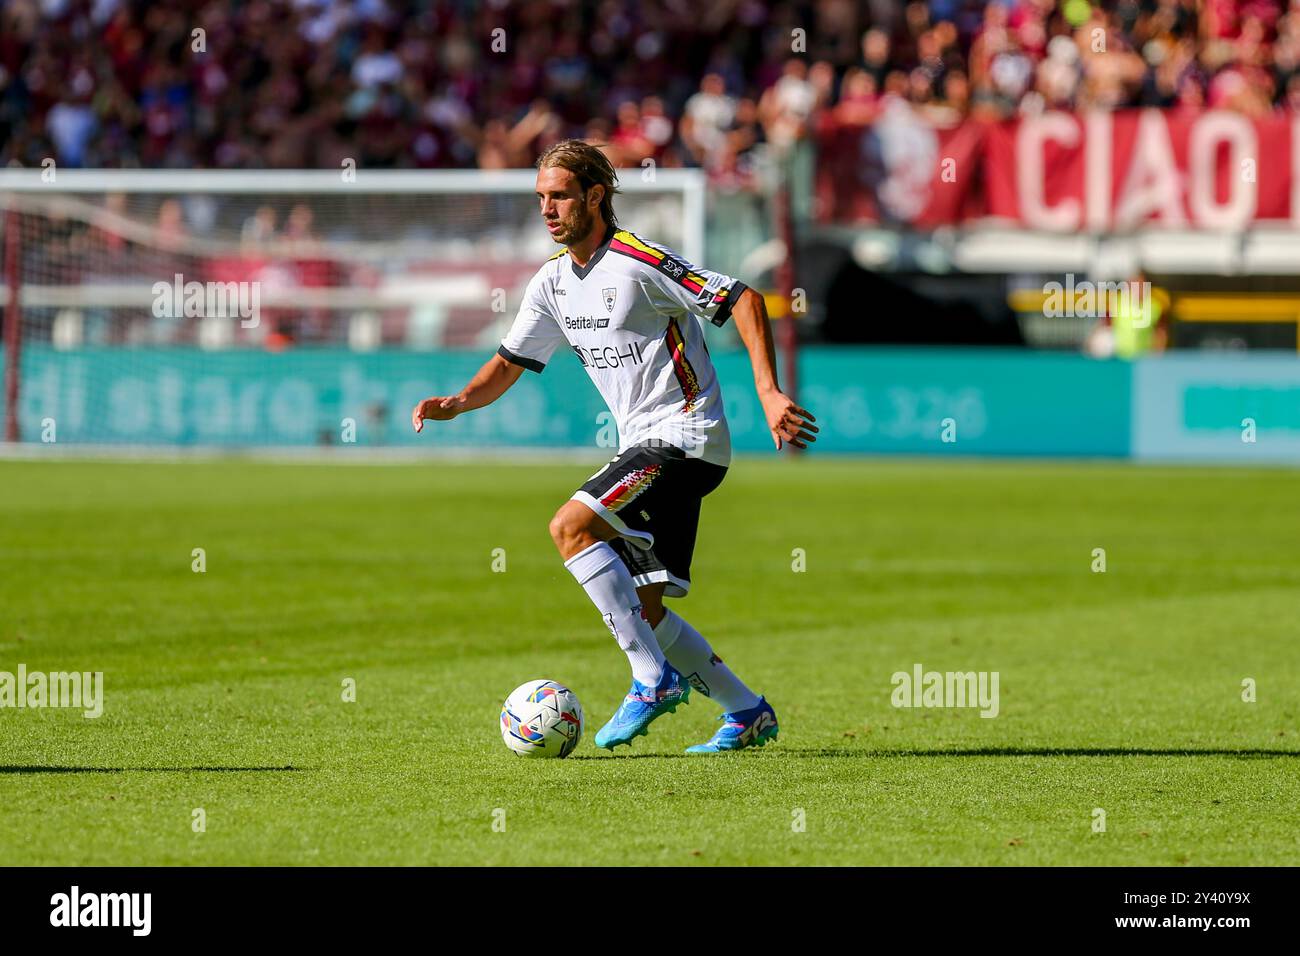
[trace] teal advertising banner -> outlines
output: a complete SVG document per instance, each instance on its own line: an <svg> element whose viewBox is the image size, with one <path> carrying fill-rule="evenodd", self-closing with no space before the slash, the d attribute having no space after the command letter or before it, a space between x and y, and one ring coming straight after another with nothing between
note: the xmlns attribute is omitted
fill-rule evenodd
<svg viewBox="0 0 1300 956"><path fill-rule="evenodd" d="M801 351L799 395L822 426L817 452L1011 456L1133 457L1192 460L1300 461L1300 360L1292 356L1163 355L1131 364L1070 354L1018 350L810 347ZM410 408L423 396L457 392L490 354L486 351L439 352L316 350L269 352L186 349L88 349L65 351L31 345L23 351L20 420L24 441L37 442L50 430L59 444L215 446L429 446L430 436L416 436L409 427ZM541 376L528 372L499 403L438 427L432 441L451 448L574 449L615 446L618 440L609 413L578 362L559 354ZM736 450L761 452L771 447L744 352L715 354Z"/></svg>
<svg viewBox="0 0 1300 956"><path fill-rule="evenodd" d="M1129 454L1130 372L1122 362L1098 362L1075 354L993 349L913 349L815 348L801 354L799 398L827 426L817 444L822 451L926 454L1117 457ZM729 366L724 380L735 393L746 372ZM742 366L744 356L728 356Z"/></svg>
<svg viewBox="0 0 1300 956"><path fill-rule="evenodd" d="M1166 355L1134 366L1133 455L1149 459L1272 463L1300 461L1300 359L1292 355L1239 354L1214 356Z"/></svg>

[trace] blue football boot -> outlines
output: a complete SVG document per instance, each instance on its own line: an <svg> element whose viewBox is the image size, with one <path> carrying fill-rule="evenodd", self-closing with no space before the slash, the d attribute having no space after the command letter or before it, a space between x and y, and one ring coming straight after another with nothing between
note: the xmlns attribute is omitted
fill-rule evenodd
<svg viewBox="0 0 1300 956"><path fill-rule="evenodd" d="M630 744L634 737L647 734L648 726L661 715L675 711L678 705L687 703L691 688L689 684L678 671L669 664L665 663L664 673L657 687L650 687L633 680L631 688L617 712L595 737L595 745L612 750L619 744Z"/></svg>
<svg viewBox="0 0 1300 956"><path fill-rule="evenodd" d="M723 725L708 742L687 748L687 753L715 753L738 750L753 746L763 746L770 740L778 739L778 724L774 710L761 696L758 704L750 709L733 713L725 713L719 719L723 721Z"/></svg>

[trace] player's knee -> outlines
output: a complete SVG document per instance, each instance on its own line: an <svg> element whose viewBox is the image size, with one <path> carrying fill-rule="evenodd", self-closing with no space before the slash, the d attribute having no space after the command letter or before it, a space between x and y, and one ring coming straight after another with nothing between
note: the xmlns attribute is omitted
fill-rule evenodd
<svg viewBox="0 0 1300 956"><path fill-rule="evenodd" d="M587 523L582 520L582 516L566 504L558 510L550 522L549 531L553 541L562 554L570 555L585 546L584 542L591 537L587 527Z"/></svg>
<svg viewBox="0 0 1300 956"><path fill-rule="evenodd" d="M563 550L562 545L568 533L569 523L563 508L551 518L548 528L550 535L556 546Z"/></svg>
<svg viewBox="0 0 1300 956"><path fill-rule="evenodd" d="M642 617L653 627L657 627L662 620L666 612L663 602L664 589L662 585L653 585L637 589L638 596L642 603Z"/></svg>
<svg viewBox="0 0 1300 956"><path fill-rule="evenodd" d="M666 611L661 601L652 603L648 602L643 605L641 614L646 621L652 628L657 628L665 615Z"/></svg>

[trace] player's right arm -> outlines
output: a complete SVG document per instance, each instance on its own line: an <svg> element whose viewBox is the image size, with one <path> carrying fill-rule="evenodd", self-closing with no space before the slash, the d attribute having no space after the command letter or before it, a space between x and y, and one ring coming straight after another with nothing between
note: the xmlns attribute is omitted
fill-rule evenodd
<svg viewBox="0 0 1300 956"><path fill-rule="evenodd" d="M457 395L430 397L416 404L412 414L412 423L416 433L421 432L424 420L447 421L466 411L477 409L493 402L506 392L522 375L524 368L510 362L498 355L494 355L481 368L464 388Z"/></svg>
<svg viewBox="0 0 1300 956"><path fill-rule="evenodd" d="M551 271L549 263L528 283L520 309L497 354L486 362L467 385L456 395L431 397L417 403L412 413L412 423L416 432L422 431L424 420L447 421L461 413L483 407L497 400L528 370L540 373L557 348L567 343L549 304L544 277Z"/></svg>

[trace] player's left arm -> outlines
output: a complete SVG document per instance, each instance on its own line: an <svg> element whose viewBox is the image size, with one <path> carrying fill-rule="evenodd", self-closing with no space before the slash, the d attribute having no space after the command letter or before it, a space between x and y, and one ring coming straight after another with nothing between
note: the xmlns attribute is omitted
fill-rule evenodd
<svg viewBox="0 0 1300 956"><path fill-rule="evenodd" d="M749 354L756 388L775 446L779 451L784 441L795 447L806 448L806 443L815 441L818 430L813 415L781 391L777 377L775 344L770 322L762 296L747 286L731 306L731 317Z"/></svg>

